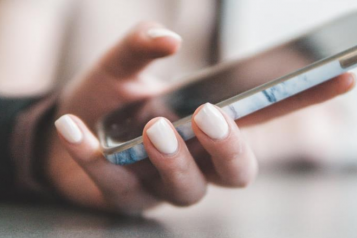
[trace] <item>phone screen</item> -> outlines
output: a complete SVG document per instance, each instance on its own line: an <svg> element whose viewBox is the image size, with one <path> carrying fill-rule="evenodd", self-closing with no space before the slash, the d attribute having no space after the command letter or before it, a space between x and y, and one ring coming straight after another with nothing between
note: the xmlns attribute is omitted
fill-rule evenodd
<svg viewBox="0 0 357 238"><path fill-rule="evenodd" d="M167 118L173 122L193 114L197 107L207 102L215 104L266 83L284 76L306 67L314 63L342 52L357 45L357 13L339 19L299 38L255 56L245 59L229 63L215 69L207 71L199 76L195 76L184 85L179 88L154 98L147 99L133 103L119 109L106 117L103 122L106 138L114 145L129 141L141 136L144 127L148 121L155 117L162 116Z"/></svg>

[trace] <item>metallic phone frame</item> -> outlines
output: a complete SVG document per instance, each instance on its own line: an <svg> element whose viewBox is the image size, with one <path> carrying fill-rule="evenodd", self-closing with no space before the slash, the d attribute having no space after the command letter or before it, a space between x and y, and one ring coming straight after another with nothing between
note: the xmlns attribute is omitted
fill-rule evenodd
<svg viewBox="0 0 357 238"><path fill-rule="evenodd" d="M217 106L222 107L228 106L236 102L276 85L289 80L295 77L308 72L314 69L316 69L328 63L338 60L340 64L343 69L347 69L357 64L357 45L347 50L322 60L316 62L306 67L287 75L271 81L254 88L245 92L239 94L221 102L216 104ZM104 127L103 123L99 123L97 129L98 127L98 134L102 148L104 154L107 155L124 151L130 148L143 142L142 136L136 138L125 142L117 146L111 147L106 144L106 139ZM197 80L214 73L236 64L239 60L229 62L225 62L204 70L188 78L189 82ZM191 121L193 115L190 115L179 120L173 123L174 127L177 127Z"/></svg>

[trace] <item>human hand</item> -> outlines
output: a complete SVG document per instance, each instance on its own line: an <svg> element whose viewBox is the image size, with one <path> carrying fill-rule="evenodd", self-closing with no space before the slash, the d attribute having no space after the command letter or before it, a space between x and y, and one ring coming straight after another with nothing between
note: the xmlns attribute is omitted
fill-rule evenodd
<svg viewBox="0 0 357 238"><path fill-rule="evenodd" d="M56 121L59 137L52 132L49 137L49 149L47 154L46 173L48 177L62 196L70 201L83 206L114 212L129 213L141 211L165 201L178 205L190 205L200 200L204 196L208 182L231 187L244 187L253 180L257 172L257 164L253 153L241 134L236 123L217 107L206 104L196 110L192 124L197 139L185 143L168 120L161 118L155 118L146 125L143 134L145 148L150 159L128 166L119 166L111 164L103 157L97 138L92 133L95 124L100 117L121 106L141 98L153 96L167 89L166 85L152 77L145 75L145 69L153 60L174 54L179 48L181 41L179 37L173 33L163 29L160 25L153 23L143 23L137 27L116 46L111 49L87 74L78 78L66 87L59 100L58 116L68 114ZM348 73L313 89L249 116L237 122L241 126L256 124L307 106L324 101L347 91L353 86L354 81Z"/></svg>

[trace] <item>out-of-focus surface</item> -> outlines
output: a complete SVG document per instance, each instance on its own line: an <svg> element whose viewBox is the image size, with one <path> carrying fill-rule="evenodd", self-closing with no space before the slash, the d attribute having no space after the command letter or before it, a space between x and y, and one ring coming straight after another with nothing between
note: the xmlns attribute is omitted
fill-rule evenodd
<svg viewBox="0 0 357 238"><path fill-rule="evenodd" d="M235 58L244 55L254 53L278 44L297 36L337 17L352 12L357 11L357 2L353 0L291 0L287 1L283 0L224 0L226 3L225 15L224 19L223 48L225 58ZM356 30L357 28L350 30Z"/></svg>
<svg viewBox="0 0 357 238"><path fill-rule="evenodd" d="M149 71L163 79L168 80L180 74L188 73L207 66L207 61L214 17L214 1L196 0L193 8L190 0L169 1L163 0L137 0L131 1L119 0L95 1L77 0L0 0L0 93L7 95L32 95L45 92L55 85L60 86L71 80L84 70L88 69L93 64L104 54L106 50L115 44L133 27L141 21L156 21L177 32L181 35L186 43L175 57L171 57L152 66Z"/></svg>
<svg viewBox="0 0 357 238"><path fill-rule="evenodd" d="M271 237L312 238L356 237L355 225L357 218L357 181L355 177L355 172L345 173L303 173L283 172L275 173L271 171L260 176L256 182L249 188L245 190L230 190L211 187L208 196L198 205L188 208L175 208L167 205L148 212L143 218L130 219L109 217L60 207L42 206L10 205L0 204L0 237L88 237L198 237L267 238Z"/></svg>
<svg viewBox="0 0 357 238"><path fill-rule="evenodd" d="M26 1L18 0L0 0L0 93L6 95L35 95L49 90L54 83L56 76L58 63L60 55L60 50L64 37L67 14L69 10L69 5L67 0L60 1L30 0Z"/></svg>

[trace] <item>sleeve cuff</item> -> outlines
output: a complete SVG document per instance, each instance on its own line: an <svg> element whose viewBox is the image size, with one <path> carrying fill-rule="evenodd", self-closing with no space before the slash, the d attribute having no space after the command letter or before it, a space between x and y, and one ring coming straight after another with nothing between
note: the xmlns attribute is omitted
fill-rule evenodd
<svg viewBox="0 0 357 238"><path fill-rule="evenodd" d="M10 150L11 150L13 161L15 168L15 187L16 192L21 194L26 193L37 197L48 198L53 198L54 194L51 188L48 184L48 181L44 181L43 175L37 173L43 168L43 162L36 155L36 146L41 129L47 123L52 120L56 109L57 95L50 95L44 97L36 103L31 106L24 111L19 113L15 121L14 129L11 138Z"/></svg>

